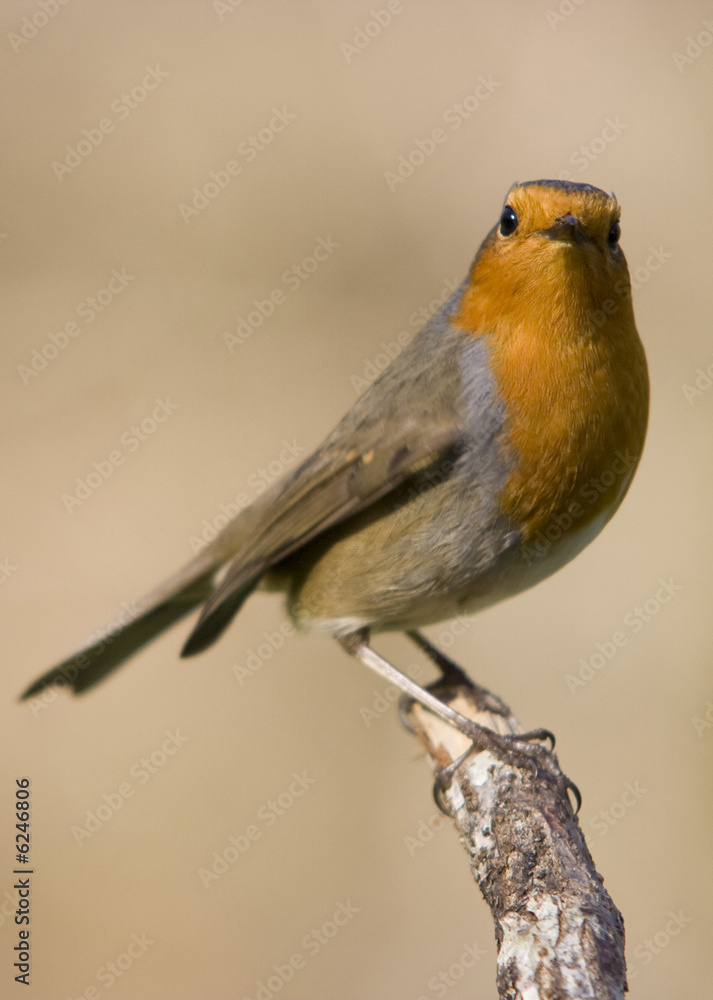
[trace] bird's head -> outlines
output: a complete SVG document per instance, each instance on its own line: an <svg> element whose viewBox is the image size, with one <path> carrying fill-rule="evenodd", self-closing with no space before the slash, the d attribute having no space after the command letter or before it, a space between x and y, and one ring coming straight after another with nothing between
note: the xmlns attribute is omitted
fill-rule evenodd
<svg viewBox="0 0 713 1000"><path fill-rule="evenodd" d="M620 246L620 207L614 195L587 184L553 180L540 180L513 185L508 193L498 222L487 235L473 263L461 305L459 324L482 330L492 328L494 319L528 322L533 315L553 321L564 317L583 331L592 315L595 319L603 308L615 311L621 320L630 309L630 284L627 264Z"/></svg>

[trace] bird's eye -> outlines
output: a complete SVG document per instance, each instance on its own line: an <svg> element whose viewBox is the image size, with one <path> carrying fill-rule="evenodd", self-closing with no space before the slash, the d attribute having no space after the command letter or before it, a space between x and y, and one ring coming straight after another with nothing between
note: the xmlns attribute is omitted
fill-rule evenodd
<svg viewBox="0 0 713 1000"><path fill-rule="evenodd" d="M613 222L609 230L607 239L609 247L614 247L618 244L621 234L621 230L619 220Z"/></svg>
<svg viewBox="0 0 713 1000"><path fill-rule="evenodd" d="M501 215L500 222L500 231L503 236L508 236L515 232L518 224L518 219L514 210L508 205L506 205Z"/></svg>

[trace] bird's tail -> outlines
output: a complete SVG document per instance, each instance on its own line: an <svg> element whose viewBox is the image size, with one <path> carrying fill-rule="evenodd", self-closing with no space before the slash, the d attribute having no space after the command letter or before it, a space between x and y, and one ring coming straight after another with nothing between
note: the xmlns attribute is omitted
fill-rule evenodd
<svg viewBox="0 0 713 1000"><path fill-rule="evenodd" d="M70 686L76 694L85 692L99 682L142 647L207 599L214 589L214 579L225 560L225 553L210 546L159 587L131 606L89 637L77 651L33 682L21 695L21 701L30 698L52 685Z"/></svg>

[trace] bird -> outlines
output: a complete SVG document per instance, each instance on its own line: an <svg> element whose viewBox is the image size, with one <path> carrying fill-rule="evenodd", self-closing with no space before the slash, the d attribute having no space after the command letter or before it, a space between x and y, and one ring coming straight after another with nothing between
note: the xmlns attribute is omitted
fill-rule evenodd
<svg viewBox="0 0 713 1000"><path fill-rule="evenodd" d="M32 698L51 685L69 686L77 695L94 687L151 640L202 604L201 612L181 651L191 657L214 644L255 589L283 591L289 616L299 631L331 635L350 654L475 739L477 727L376 652L371 636L386 631L405 631L438 661L439 654L418 631L426 625L484 610L535 585L572 560L601 530L620 505L642 456L649 413L649 381L645 352L636 327L628 268L620 242L620 206L615 196L589 184L563 180L538 180L512 184L497 221L481 244L462 284L360 397L315 452L243 510L187 565L29 686L20 698Z"/></svg>

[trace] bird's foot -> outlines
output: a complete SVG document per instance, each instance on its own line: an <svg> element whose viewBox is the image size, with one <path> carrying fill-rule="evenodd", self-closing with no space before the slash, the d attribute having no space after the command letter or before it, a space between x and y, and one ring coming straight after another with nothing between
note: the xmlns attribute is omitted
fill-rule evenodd
<svg viewBox="0 0 713 1000"><path fill-rule="evenodd" d="M529 771L533 778L545 771L555 780L560 793L572 792L576 806L574 811L578 812L583 802L578 788L561 770L552 752L554 748L554 736L549 730L539 729L517 734L500 734L472 722L472 732L467 734L473 741L470 747L450 764L437 770L433 791L434 799L440 810L450 816L454 815L444 795L451 786L457 771L476 753L487 751L502 762L516 769ZM550 741L550 749L537 745L537 741Z"/></svg>

